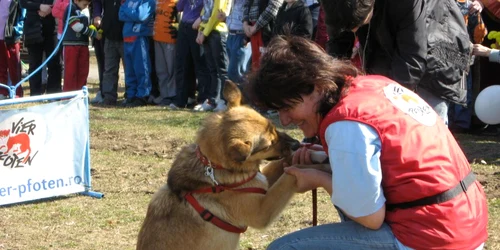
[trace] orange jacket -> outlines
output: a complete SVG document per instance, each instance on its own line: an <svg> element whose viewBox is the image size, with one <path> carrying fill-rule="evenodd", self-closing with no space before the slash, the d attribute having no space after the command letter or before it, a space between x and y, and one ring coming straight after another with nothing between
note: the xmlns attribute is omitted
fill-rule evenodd
<svg viewBox="0 0 500 250"><path fill-rule="evenodd" d="M177 0L158 0L156 7L156 13L153 34L153 38L155 41L173 44L175 44L177 35L178 22L177 17L177 11L176 6Z"/></svg>

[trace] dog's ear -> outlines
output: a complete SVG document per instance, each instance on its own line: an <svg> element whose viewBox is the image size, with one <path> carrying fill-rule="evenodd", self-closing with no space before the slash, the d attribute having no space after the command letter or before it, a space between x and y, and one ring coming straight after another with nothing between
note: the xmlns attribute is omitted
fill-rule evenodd
<svg viewBox="0 0 500 250"><path fill-rule="evenodd" d="M228 154L231 159L238 162L242 162L246 160L250 155L252 151L252 143L249 141L244 141L236 139L232 140L229 144L228 150L229 150Z"/></svg>
<svg viewBox="0 0 500 250"><path fill-rule="evenodd" d="M241 105L242 98L242 94L240 90L236 84L230 80L226 80L224 89L223 94L227 102L227 108L230 109Z"/></svg>

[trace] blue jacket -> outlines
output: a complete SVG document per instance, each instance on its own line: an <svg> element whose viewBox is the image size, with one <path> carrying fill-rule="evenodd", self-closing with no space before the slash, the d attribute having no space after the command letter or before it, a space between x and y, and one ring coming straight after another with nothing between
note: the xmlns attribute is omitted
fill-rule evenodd
<svg viewBox="0 0 500 250"><path fill-rule="evenodd" d="M141 36L152 36L153 32L154 17L156 5L156 0L126 0L121 6L119 12L119 20L124 22L123 33L124 38L130 37ZM142 22L141 20L139 8L142 4L149 4L150 9L145 15L146 18Z"/></svg>

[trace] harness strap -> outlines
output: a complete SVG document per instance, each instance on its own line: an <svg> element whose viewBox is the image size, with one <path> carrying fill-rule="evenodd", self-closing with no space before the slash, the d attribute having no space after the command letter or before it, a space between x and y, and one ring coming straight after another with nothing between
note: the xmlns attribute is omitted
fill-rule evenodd
<svg viewBox="0 0 500 250"><path fill-rule="evenodd" d="M197 145L196 148L196 153L197 157L205 166L209 166L214 168L215 169L225 169L221 165L215 164L211 162L210 161L206 156L204 156L200 149L199 145Z"/></svg>
<svg viewBox="0 0 500 250"><path fill-rule="evenodd" d="M394 204L386 204L386 209L390 211L396 209L405 209L419 206L423 206L437 204L445 202L450 200L454 198L463 192L466 193L468 188L471 184L475 182L476 178L475 174L471 171L469 174L454 187L448 190L438 194L432 196L426 197L413 201Z"/></svg>
<svg viewBox="0 0 500 250"><path fill-rule="evenodd" d="M196 199L192 196L192 193L188 193L184 196L186 199L197 212L199 213L203 220L210 222L216 226L226 231L234 233L244 233L247 229L247 227L240 228L220 219L208 210L206 209L198 203Z"/></svg>

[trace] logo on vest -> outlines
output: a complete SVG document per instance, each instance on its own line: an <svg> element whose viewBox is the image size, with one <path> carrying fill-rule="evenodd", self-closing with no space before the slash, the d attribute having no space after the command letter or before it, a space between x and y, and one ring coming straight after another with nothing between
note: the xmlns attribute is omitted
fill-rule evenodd
<svg viewBox="0 0 500 250"><path fill-rule="evenodd" d="M422 124L427 126L431 126L435 124L437 119L437 115L433 109L422 99L415 93L405 88L398 84L390 84L384 88L384 93L386 97L390 100L393 105L403 112L407 114L413 118L418 122Z"/></svg>

